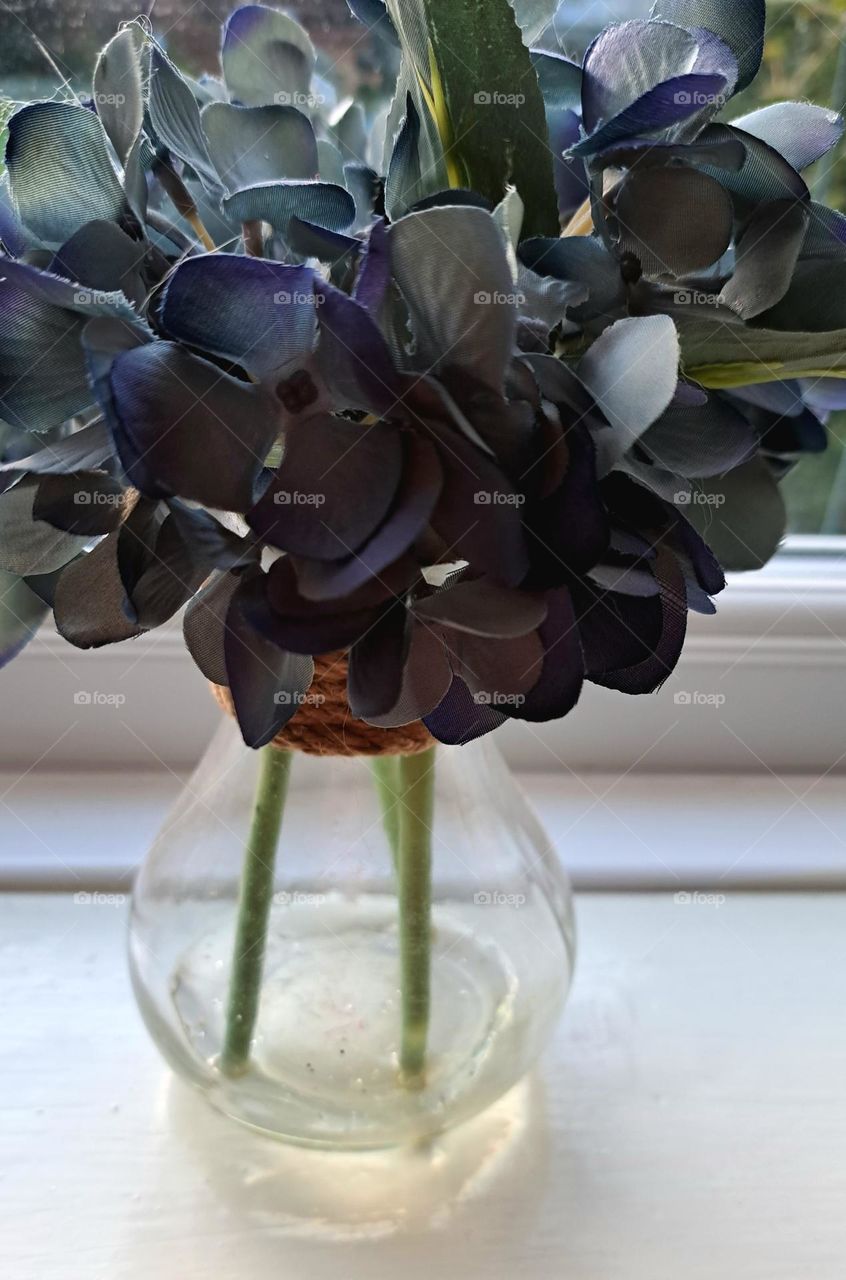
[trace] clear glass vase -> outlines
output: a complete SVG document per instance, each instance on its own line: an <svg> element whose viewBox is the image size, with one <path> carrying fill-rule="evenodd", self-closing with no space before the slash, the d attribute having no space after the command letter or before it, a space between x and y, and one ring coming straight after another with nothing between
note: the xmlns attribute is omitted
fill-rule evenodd
<svg viewBox="0 0 846 1280"><path fill-rule="evenodd" d="M315 757L246 749L233 722L223 723L157 838L135 884L129 952L134 986L146 1025L169 1064L229 1116L290 1141L337 1148L375 1148L420 1140L479 1113L512 1087L530 1067L550 1035L569 988L575 952L570 887L537 821L491 740L428 752L417 768L435 779L427 821L431 874L424 858L410 868L397 863L396 822L404 807L388 759ZM269 832L271 855L246 868L244 853L256 825L255 796L270 776L282 833Z"/></svg>

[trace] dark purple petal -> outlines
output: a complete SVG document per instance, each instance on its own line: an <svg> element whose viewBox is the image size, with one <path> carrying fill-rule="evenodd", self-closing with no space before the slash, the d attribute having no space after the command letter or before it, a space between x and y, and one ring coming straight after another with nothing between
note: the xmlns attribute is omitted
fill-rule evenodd
<svg viewBox="0 0 846 1280"><path fill-rule="evenodd" d="M521 636L536 629L546 616L546 607L542 596L510 589L490 580L478 579L460 581L415 602L413 612L420 620L481 636L503 639Z"/></svg>
<svg viewBox="0 0 846 1280"><path fill-rule="evenodd" d="M648 566L638 565L628 565L617 563L596 564L587 575L590 581L604 590L616 592L626 595L645 597L657 596L660 592L660 585Z"/></svg>
<svg viewBox="0 0 846 1280"><path fill-rule="evenodd" d="M435 739L447 745L463 745L494 730L504 722L505 716L489 703L475 700L464 681L456 676L452 681L448 691L437 707L423 718L424 724Z"/></svg>
<svg viewBox="0 0 846 1280"><path fill-rule="evenodd" d="M579 627L585 659L586 676L591 682L632 694L651 693L664 682L678 661L686 631L687 605L685 585L680 566L670 551L662 546L655 561L655 573L662 589L658 598L626 596L587 588L580 592Z"/></svg>
<svg viewBox="0 0 846 1280"><path fill-rule="evenodd" d="M614 207L620 251L637 256L645 276L679 276L706 269L722 257L732 240L733 208L730 197L718 181L692 167L661 167L638 167L627 174L618 191Z"/></svg>
<svg viewBox="0 0 846 1280"><path fill-rule="evenodd" d="M313 664L307 656L286 652L253 625L254 610L263 607L263 586L260 576L243 578L232 597L227 614L224 643L224 651L228 681L238 721L245 743L252 748L264 747L280 732L296 712L311 684L314 672Z"/></svg>
<svg viewBox="0 0 846 1280"><path fill-rule="evenodd" d="M528 568L528 556L521 518L521 497L490 455L473 444L450 422L444 401L435 384L427 379L409 379L402 405L410 411L411 424L436 445L444 472L444 487L430 522L444 543L443 560L464 559L479 573L513 587L521 582Z"/></svg>
<svg viewBox="0 0 846 1280"><path fill-rule="evenodd" d="M85 472L74 475L45 475L39 480L32 508L33 519L45 521L53 527L73 534L94 536L109 533L118 526L122 517L125 501L123 485L103 472Z"/></svg>
<svg viewBox="0 0 846 1280"><path fill-rule="evenodd" d="M287 556L274 562L266 578L265 587L266 607L251 607L250 617L253 624L280 646L296 653L321 654L348 647L361 638L380 616L384 608L384 599L374 603L372 594L359 592L339 600L316 602L305 599L299 592L294 569Z"/></svg>
<svg viewBox="0 0 846 1280"><path fill-rule="evenodd" d="M365 425L326 415L293 425L286 434L284 459L264 494L248 515L248 523L265 541L292 553L321 560L345 559L362 546L384 519L393 502L402 474L402 441L399 431L382 423Z"/></svg>
<svg viewBox="0 0 846 1280"><path fill-rule="evenodd" d="M329 284L322 284L318 315L319 337L316 358L319 371L338 407L363 409L381 416L388 416L396 408L400 393L400 382L387 344L375 322L360 303Z"/></svg>
<svg viewBox="0 0 846 1280"><path fill-rule="evenodd" d="M419 720L432 711L442 701L452 682L453 676L448 656L439 632L421 625L413 626L400 689L394 705L383 715L365 717L371 723L384 728L396 727Z"/></svg>
<svg viewBox="0 0 846 1280"><path fill-rule="evenodd" d="M501 709L509 716L532 722L543 722L564 716L576 705L583 685L584 664L578 626L570 593L565 587L546 594L547 616L540 626L538 634L542 647L542 659L529 674L528 691L519 706L504 704Z"/></svg>
<svg viewBox="0 0 846 1280"><path fill-rule="evenodd" d="M94 648L132 638L143 633L144 626L128 617L125 607L125 591L118 566L118 532L114 531L98 543L93 550L77 559L62 572L55 591L54 613L57 630L69 642L79 648Z"/></svg>
<svg viewBox="0 0 846 1280"><path fill-rule="evenodd" d="M279 428L273 405L257 387L239 381L171 343L161 342L129 350L114 361L109 379L113 400L112 435L128 478L141 492L157 497L177 496L223 510L245 512L252 507L265 458Z"/></svg>
<svg viewBox="0 0 846 1280"><path fill-rule="evenodd" d="M372 578L384 579L386 568L410 548L428 524L443 485L443 470L436 450L430 441L417 434L405 431L403 437L404 460L402 477L391 509L383 522L355 554L343 560L326 562L306 561L302 570L298 570L298 581L303 595L313 599L326 599L349 594Z"/></svg>
<svg viewBox="0 0 846 1280"><path fill-rule="evenodd" d="M581 204L588 194L588 185L584 162L580 160L568 160L563 157L580 139L580 119L576 112L565 107L548 108L546 116L549 138L549 145L554 157L553 171L560 217L565 218Z"/></svg>
<svg viewBox="0 0 846 1280"><path fill-rule="evenodd" d="M510 713L518 717L527 694L539 678L543 659L543 645L536 631L505 639L482 637L450 631L444 633L454 673L462 679L470 691L474 702L492 707L504 714Z"/></svg>
<svg viewBox="0 0 846 1280"><path fill-rule="evenodd" d="M402 691L404 666L408 653L410 637L406 610L403 602L395 601L390 604L350 651L348 673L348 697L350 709L354 716L367 720L389 713L396 704Z"/></svg>
<svg viewBox="0 0 846 1280"><path fill-rule="evenodd" d="M347 255L353 260L361 250L361 241L353 236L331 231L303 219L294 217L290 221L287 236L287 242L293 252L303 257L312 257L334 265Z"/></svg>
<svg viewBox="0 0 846 1280"><path fill-rule="evenodd" d="M569 154L573 157L594 155L628 137L636 137L661 129L666 129L687 119L702 110L702 103L712 103L716 111L726 88L725 78L713 75L690 74L671 79L655 87L610 121L574 146Z"/></svg>
<svg viewBox="0 0 846 1280"><path fill-rule="evenodd" d="M390 279L390 255L386 221L382 218L373 223L366 241L353 296L356 302L377 319L383 304Z"/></svg>
<svg viewBox="0 0 846 1280"><path fill-rule="evenodd" d="M237 573L227 571L215 574L209 582L188 604L183 617L183 633L186 645L195 663L206 679L216 684L226 686L229 680L225 659L225 643L226 620L230 602L241 578Z"/></svg>

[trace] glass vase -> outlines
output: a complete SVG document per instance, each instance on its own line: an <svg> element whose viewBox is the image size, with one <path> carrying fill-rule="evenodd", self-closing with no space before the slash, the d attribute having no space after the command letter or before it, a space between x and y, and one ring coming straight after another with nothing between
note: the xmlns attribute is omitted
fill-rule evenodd
<svg viewBox="0 0 846 1280"><path fill-rule="evenodd" d="M575 952L570 888L546 837L491 740L427 751L411 764L412 788L395 758L310 757L269 747L255 753L244 746L234 722L224 721L161 831L136 879L131 920L129 960L138 1003L151 1035L174 1071L201 1089L216 1107L241 1122L290 1141L336 1148L375 1148L421 1140L481 1112L514 1085L532 1065L551 1032L569 988ZM426 804L411 803L416 787Z"/></svg>

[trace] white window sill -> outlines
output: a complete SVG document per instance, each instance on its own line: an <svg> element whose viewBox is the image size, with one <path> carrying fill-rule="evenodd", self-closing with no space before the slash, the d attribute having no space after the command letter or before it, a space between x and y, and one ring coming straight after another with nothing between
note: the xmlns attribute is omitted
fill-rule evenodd
<svg viewBox="0 0 846 1280"><path fill-rule="evenodd" d="M846 1065L844 899L841 895L729 894L722 906L680 905L666 894L584 895L578 901L581 955L571 1001L537 1073L487 1114L422 1151L348 1157L288 1148L238 1129L169 1076L140 1025L125 972L123 909L74 903L71 895L0 895L0 926L4 938L2 1084L5 1177L0 1207L5 1273L19 1280L206 1280L213 1276L260 1280L279 1275L321 1280L426 1280L435 1274L467 1279L713 1280L713 1276L841 1280L846 1249L846 1109L842 1100Z"/></svg>
<svg viewBox="0 0 846 1280"><path fill-rule="evenodd" d="M841 778L816 776L643 774L574 773L563 770L518 775L560 859L579 889L819 888L846 887L846 799ZM185 778L179 772L33 772L0 774L0 888L128 890L135 867L144 856Z"/></svg>

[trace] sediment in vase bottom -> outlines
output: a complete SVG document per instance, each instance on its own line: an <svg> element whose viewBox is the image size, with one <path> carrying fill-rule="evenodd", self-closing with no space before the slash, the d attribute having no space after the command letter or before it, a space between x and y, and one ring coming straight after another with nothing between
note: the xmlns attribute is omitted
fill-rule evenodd
<svg viewBox="0 0 846 1280"><path fill-rule="evenodd" d="M535 1039L526 1020L547 1019L566 994L569 975L564 947L547 986L534 992L530 1010L518 999L521 980L491 914L501 910L504 933L514 930L514 908L440 901L433 912L432 1007L425 1082L418 1090L404 1087L398 1071L400 1005L395 899L386 894L302 894L272 921L268 937L260 1006L249 1069L236 1079L227 1079L218 1069L232 940L230 927L208 933L184 953L172 984L173 1000L188 1047L208 1066L203 1084L212 1103L234 1118L289 1140L325 1146L378 1147L422 1138L484 1109L520 1078L528 1065L527 1046Z"/></svg>

